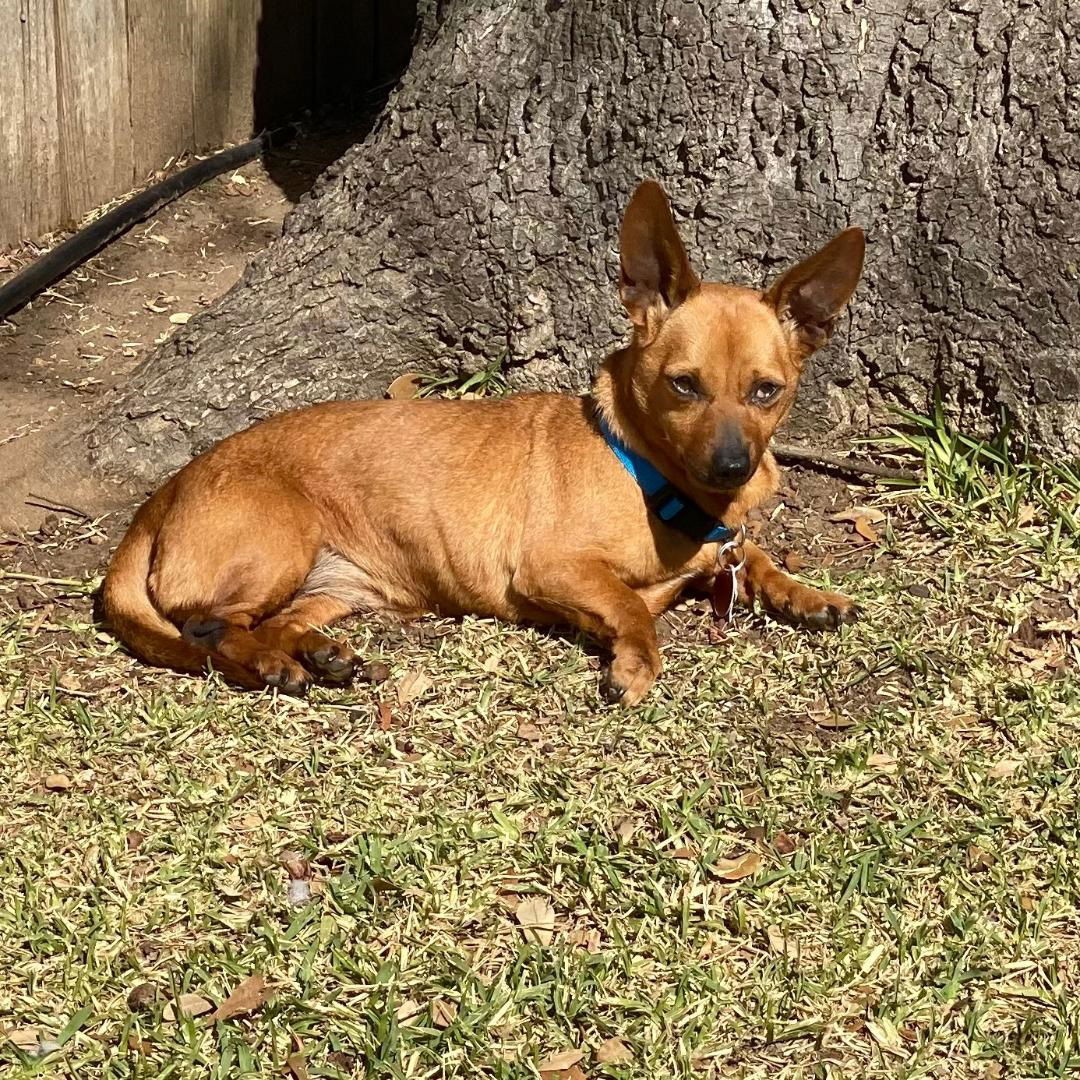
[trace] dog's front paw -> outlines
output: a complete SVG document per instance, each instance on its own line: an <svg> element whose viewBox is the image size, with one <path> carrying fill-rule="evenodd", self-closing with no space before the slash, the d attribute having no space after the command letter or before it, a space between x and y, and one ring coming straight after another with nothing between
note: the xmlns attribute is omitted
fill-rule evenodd
<svg viewBox="0 0 1080 1080"><path fill-rule="evenodd" d="M852 600L840 593L821 590L803 585L791 579L785 579L781 587L774 587L762 595L766 606L775 613L787 619L813 629L833 629L855 622L859 615L858 609Z"/></svg>
<svg viewBox="0 0 1080 1080"><path fill-rule="evenodd" d="M662 667L658 652L638 648L616 647L613 661L602 677L600 692L606 702L632 706L640 702L652 687Z"/></svg>

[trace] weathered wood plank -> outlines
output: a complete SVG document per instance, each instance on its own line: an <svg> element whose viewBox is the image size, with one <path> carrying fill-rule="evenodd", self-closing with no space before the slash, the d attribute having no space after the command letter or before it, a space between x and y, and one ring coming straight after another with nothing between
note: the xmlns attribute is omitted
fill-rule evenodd
<svg viewBox="0 0 1080 1080"><path fill-rule="evenodd" d="M140 183L149 172L159 169L171 158L194 146L191 12L189 0L127 0L130 83L130 104L135 180Z"/></svg>
<svg viewBox="0 0 1080 1080"><path fill-rule="evenodd" d="M55 0L57 19L57 70L59 94L59 144L61 163L62 203L66 214L76 219L92 208L129 190L133 179L132 136L128 84L129 76L125 0Z"/></svg>
<svg viewBox="0 0 1080 1080"><path fill-rule="evenodd" d="M26 184L24 178L26 161L29 155L24 119L25 115L24 21L23 14L26 0L0 0L0 71L6 72L4 89L0 96L0 248L14 244L24 235Z"/></svg>
<svg viewBox="0 0 1080 1080"><path fill-rule="evenodd" d="M195 146L200 149L214 148L250 137L254 126L254 82L257 59L257 32L261 3L255 0L189 0L191 5L192 43L192 70Z"/></svg>

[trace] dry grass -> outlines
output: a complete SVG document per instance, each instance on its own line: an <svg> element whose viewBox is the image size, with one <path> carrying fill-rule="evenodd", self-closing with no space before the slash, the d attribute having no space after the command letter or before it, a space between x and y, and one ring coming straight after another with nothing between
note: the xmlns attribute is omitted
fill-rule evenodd
<svg viewBox="0 0 1080 1080"><path fill-rule="evenodd" d="M1059 1077L1080 1068L1080 870L1077 863L1080 718L1080 552L1063 542L1039 551L1039 521L1008 531L974 517L948 537L921 515L913 496L880 497L889 515L875 559L841 576L866 615L839 635L815 636L748 614L717 644L702 607L683 609L664 648L666 671L646 706L629 711L597 704L598 658L577 639L482 620L426 621L400 632L364 622L348 631L365 655L391 666L390 682L295 701L151 671L133 663L90 620L93 574L0 579L0 693L5 797L0 809L0 1027L39 1029L0 1049L10 1076L235 1077L251 1076L534 1077L557 1051L582 1050L581 1060L549 1075L567 1077ZM184 993L218 1002L255 972L277 986L277 997L248 1017L170 1021L162 1013ZM615 1038L630 1052L626 1063L605 1063L597 1049ZM853 544L835 536L834 575ZM149 983L142 1008L127 1002L132 988Z"/></svg>

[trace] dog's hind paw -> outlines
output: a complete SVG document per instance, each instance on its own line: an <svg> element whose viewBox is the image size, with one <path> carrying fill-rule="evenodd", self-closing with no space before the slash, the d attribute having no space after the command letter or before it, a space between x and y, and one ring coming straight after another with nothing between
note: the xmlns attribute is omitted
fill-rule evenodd
<svg viewBox="0 0 1080 1080"><path fill-rule="evenodd" d="M649 655L635 650L621 650L617 648L612 662L601 679L600 694L608 704L637 705L647 694L655 682L660 670L660 662L658 654Z"/></svg>

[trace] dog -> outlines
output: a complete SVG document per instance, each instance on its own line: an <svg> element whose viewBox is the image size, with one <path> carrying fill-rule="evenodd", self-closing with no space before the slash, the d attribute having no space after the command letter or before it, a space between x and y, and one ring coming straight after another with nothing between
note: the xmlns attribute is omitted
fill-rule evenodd
<svg viewBox="0 0 1080 1080"><path fill-rule="evenodd" d="M835 627L858 614L848 597L799 584L738 532L749 511L775 493L780 479L768 442L792 406L803 364L827 339L863 271L863 230L850 227L762 291L700 280L690 264L661 185L645 180L627 206L620 234L621 298L632 325L631 343L605 358L588 397L531 392L497 399L330 402L278 415L227 438L184 466L141 507L111 561L101 595L103 616L131 651L150 663L192 673L212 668L237 686L302 694L313 680L342 685L353 678L357 659L349 648L325 635L322 628L354 612L379 612L406 619L425 613L486 615L517 623L574 625L608 645L611 659L600 684L606 700L632 706L644 698L662 670L653 620L691 583L706 584L727 571L720 553L741 546L740 592L775 613L812 628Z"/></svg>

